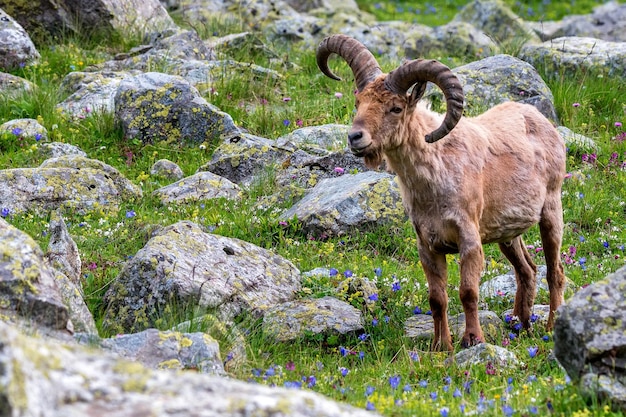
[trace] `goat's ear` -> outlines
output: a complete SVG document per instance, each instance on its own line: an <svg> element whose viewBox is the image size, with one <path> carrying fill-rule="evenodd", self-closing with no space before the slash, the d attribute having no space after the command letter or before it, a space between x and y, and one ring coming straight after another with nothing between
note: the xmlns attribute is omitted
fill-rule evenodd
<svg viewBox="0 0 626 417"><path fill-rule="evenodd" d="M409 97L409 106L414 107L417 103L420 99L421 99L425 92L427 84L427 82L419 82L414 85L414 86L412 91Z"/></svg>

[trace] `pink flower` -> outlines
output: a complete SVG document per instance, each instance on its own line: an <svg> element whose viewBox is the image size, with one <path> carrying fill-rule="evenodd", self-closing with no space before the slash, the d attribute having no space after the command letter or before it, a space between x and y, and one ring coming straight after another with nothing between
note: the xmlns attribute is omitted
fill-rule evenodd
<svg viewBox="0 0 626 417"><path fill-rule="evenodd" d="M576 102L574 104L573 102L573 107L579 107L580 105L580 103Z"/></svg>
<svg viewBox="0 0 626 417"><path fill-rule="evenodd" d="M619 122L616 122L615 121L614 126L618 128L622 127L622 123L618 121Z"/></svg>
<svg viewBox="0 0 626 417"><path fill-rule="evenodd" d="M344 174L345 172L344 168L340 167L335 167L334 170L334 172L340 175Z"/></svg>
<svg viewBox="0 0 626 417"><path fill-rule="evenodd" d="M343 94L340 92L336 92L335 91L334 96L339 99L343 97Z"/></svg>
<svg viewBox="0 0 626 417"><path fill-rule="evenodd" d="M289 97L283 97L282 101L284 102L288 102L291 101L291 98Z"/></svg>

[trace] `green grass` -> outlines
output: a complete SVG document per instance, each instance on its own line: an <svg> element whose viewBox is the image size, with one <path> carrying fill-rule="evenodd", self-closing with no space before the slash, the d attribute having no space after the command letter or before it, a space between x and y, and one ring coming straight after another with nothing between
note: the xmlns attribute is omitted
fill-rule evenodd
<svg viewBox="0 0 626 417"><path fill-rule="evenodd" d="M75 144L94 157L115 167L144 190L143 200L124 204L119 214L101 212L84 215L65 213L67 224L81 252L86 300L98 323L103 315L102 297L126 260L146 244L155 225L167 225L183 219L197 222L224 236L235 237L272 250L295 263L302 272L318 267L337 268L338 276L304 278L302 296L335 295L344 273L378 280L379 294L374 310L367 309L362 295L344 292L338 294L363 311L367 324L365 341L354 336L326 338L308 335L293 343L277 344L266 340L257 321L242 317L236 331L247 334L247 362L228 368L234 377L266 384L300 386L361 407L372 407L387 416L424 416L460 415L460 408L493 416L508 415L509 406L515 415L548 415L551 408L559 416L615 416L604 403L585 400L551 358L552 338L539 325L532 334L502 340L526 365L510 370L478 366L468 370L444 364L445 354L428 353L428 341L413 341L403 337L403 323L417 307L428 311L426 286L410 224L399 225L393 230L377 229L324 240L308 239L296 222L279 223L280 207L262 207L263 198L275 191L276 168L269 167L261 179L246 190L246 197L240 202L217 201L205 204L160 204L150 193L167 183L148 174L152 164L163 157L178 163L188 176L209 159L213 150L158 143L149 145L125 141L111 114L93 114L83 119L67 119L54 108L66 96L58 88L66 73L103 61L137 43L131 39L103 43L92 37L68 37L40 42L41 63L14 72L40 86L36 92L0 101L0 123L25 116L37 119L48 129L50 139ZM564 183L563 200L566 230L562 249L567 277L578 287L597 281L624 264L626 237L626 208L623 191L626 187L626 133L615 122L626 123L625 108L626 87L623 82L583 72L574 77L543 74L553 93L561 124L593 138L600 147L594 156L574 147L568 150L568 172L572 174ZM285 76L282 81L250 79L246 74L219 79L205 97L230 115L253 134L274 139L301 126L351 122L354 85L325 78L317 69L312 51L293 47L288 51L276 50L282 61L272 61L252 50L241 49L241 58L252 55L255 63L275 69ZM436 13L430 13L426 4L419 14L407 9L408 2L386 2L379 8L374 1L359 1L360 6L383 19L405 19L433 25L447 22L464 2L456 0L438 4ZM21 140L10 133L0 136L0 168L36 166L42 162L35 141ZM542 1L515 6L517 10L534 10L533 18L555 19L569 13L587 13L592 2L555 3ZM48 219L27 214L8 216L9 221L35 238L46 249ZM163 329L206 312L180 305L165 310L158 324ZM509 265L495 246L487 246L485 280L508 270ZM458 257L449 256L451 314L462 310L458 297ZM203 36L241 31L241 25L235 22L210 22L198 30ZM539 263L543 263L538 230L534 227L525 236ZM511 299L484 299L484 306L499 314L511 307ZM223 358L229 354L231 333L221 331ZM345 79L350 79L349 68L338 63L333 69ZM399 64L383 60L382 65L386 71ZM527 350L533 346L539 349L533 358ZM538 300L545 303L547 294L541 293Z"/></svg>

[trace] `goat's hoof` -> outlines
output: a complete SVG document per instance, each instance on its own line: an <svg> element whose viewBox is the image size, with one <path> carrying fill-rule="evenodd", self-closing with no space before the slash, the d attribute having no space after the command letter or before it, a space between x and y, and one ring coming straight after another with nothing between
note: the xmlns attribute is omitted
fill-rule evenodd
<svg viewBox="0 0 626 417"><path fill-rule="evenodd" d="M481 336L477 336L472 333L469 334L464 336L461 342L462 349L463 348L467 348L483 343L483 337Z"/></svg>

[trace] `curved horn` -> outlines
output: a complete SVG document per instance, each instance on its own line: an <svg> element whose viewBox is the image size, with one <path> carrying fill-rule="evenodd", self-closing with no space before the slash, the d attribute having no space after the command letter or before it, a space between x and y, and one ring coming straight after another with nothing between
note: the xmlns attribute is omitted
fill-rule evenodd
<svg viewBox="0 0 626 417"><path fill-rule="evenodd" d="M330 78L337 80L342 80L332 72L328 66L328 58L333 52L343 58L349 65L354 75L358 91L362 91L365 86L382 73L381 69L372 53L361 43L354 38L344 35L333 35L322 40L318 47L316 55L318 66L323 73Z"/></svg>
<svg viewBox="0 0 626 417"><path fill-rule="evenodd" d="M398 94L405 94L409 88L418 82L424 82L429 81L435 84L443 91L446 101L447 111L441 126L431 133L425 136L428 143L433 143L447 135L456 125L462 116L464 99L463 89L458 79L448 67L441 63L435 60L425 60L419 59L417 60L409 61L390 73L385 80L386 87L391 91Z"/></svg>

